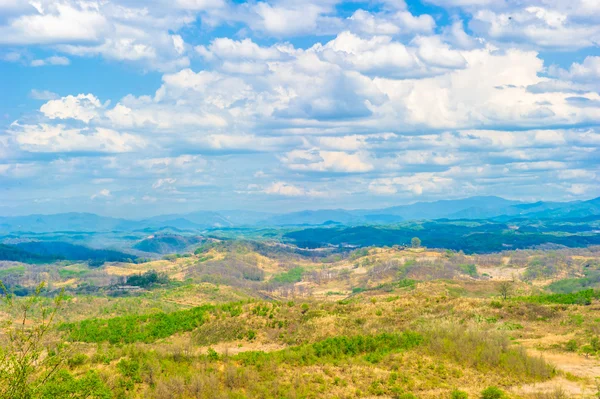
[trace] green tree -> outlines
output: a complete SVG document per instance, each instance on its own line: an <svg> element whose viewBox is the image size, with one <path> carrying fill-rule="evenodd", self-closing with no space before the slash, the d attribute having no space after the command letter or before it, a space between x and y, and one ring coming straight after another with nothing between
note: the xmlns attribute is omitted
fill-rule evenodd
<svg viewBox="0 0 600 399"><path fill-rule="evenodd" d="M66 359L66 353L61 345L53 345L49 339L50 330L63 301L64 297L63 291L48 304L41 295L45 286L44 282L38 286L32 296L24 298L15 298L13 294L8 291L1 281L0 288L4 295L4 300L11 314L17 313L18 317L17 321L8 320L2 326L6 332L5 340L0 347L0 399L30 399L39 397L45 386L62 367Z"/></svg>
<svg viewBox="0 0 600 399"><path fill-rule="evenodd" d="M501 297L505 300L511 295L512 291L512 282L508 281L504 281L500 283L498 287L498 291Z"/></svg>
<svg viewBox="0 0 600 399"><path fill-rule="evenodd" d="M413 248L417 248L421 247L421 240L417 237L413 237L411 240L411 247Z"/></svg>

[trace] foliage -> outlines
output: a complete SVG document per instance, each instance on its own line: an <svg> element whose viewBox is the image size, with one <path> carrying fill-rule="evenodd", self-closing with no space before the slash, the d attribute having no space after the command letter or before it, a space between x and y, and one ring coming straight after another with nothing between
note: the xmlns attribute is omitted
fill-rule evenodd
<svg viewBox="0 0 600 399"><path fill-rule="evenodd" d="M457 267L464 273L474 278L478 276L478 272L475 264L461 264Z"/></svg>
<svg viewBox="0 0 600 399"><path fill-rule="evenodd" d="M498 291L502 299L506 300L511 295L513 288L513 283L509 281L502 281L498 286Z"/></svg>
<svg viewBox="0 0 600 399"><path fill-rule="evenodd" d="M41 295L44 284L40 284L36 289L33 296L23 299L16 299L0 281L0 288L4 293L4 297L7 307L16 311L19 315L19 322L15 323L10 321L6 322L4 327L7 334L7 344L0 348L0 399L32 399L38 397L48 381L60 370L65 360L63 346L52 345L48 340L55 318L62 304L64 298L62 292L49 303L42 300Z"/></svg>
<svg viewBox="0 0 600 399"><path fill-rule="evenodd" d="M271 282L283 284L289 284L299 282L301 281L305 271L304 268L297 266L287 271L273 276Z"/></svg>
<svg viewBox="0 0 600 399"><path fill-rule="evenodd" d="M128 276L126 279L126 285L137 286L144 288L149 288L156 285L167 284L169 283L169 277L165 274L160 274L153 270L151 270L141 274Z"/></svg>
<svg viewBox="0 0 600 399"><path fill-rule="evenodd" d="M113 398L113 394L107 385L100 377L96 371L91 370L79 378L74 377L68 372L64 370L60 370L46 382L40 391L39 397L42 399L109 399Z"/></svg>
<svg viewBox="0 0 600 399"><path fill-rule="evenodd" d="M552 225L549 232L547 227L539 228L536 220L523 221L519 224L529 229L520 228L516 233L507 224L488 220L474 221L468 225L457 221L439 221L407 222L392 226L364 226L329 228L309 228L284 233L283 238L308 248L342 244L357 245L362 247L377 246L407 245L416 234L431 247L448 249L470 253L486 253L515 249L530 248L544 244L554 244L571 247L583 247L600 244L600 234L581 234L577 232L566 232L562 234L555 234L563 229L563 225L557 224ZM581 221L583 231L593 230L595 228Z"/></svg>
<svg viewBox="0 0 600 399"><path fill-rule="evenodd" d="M468 399L468 395L466 392L459 390L453 390L451 393L451 399Z"/></svg>
<svg viewBox="0 0 600 399"><path fill-rule="evenodd" d="M506 394L500 389L496 387L492 386L489 387L482 391L481 395L481 399L502 399L506 398Z"/></svg>
<svg viewBox="0 0 600 399"><path fill-rule="evenodd" d="M398 352L412 348L421 344L423 340L420 334L408 331L401 333L385 333L373 336L365 335L332 337L312 344L308 344L268 353L262 352L246 352L238 354L237 358L247 365L256 365L268 362L303 365L330 363L340 359L362 355L367 362L376 363L382 356L394 352Z"/></svg>
<svg viewBox="0 0 600 399"><path fill-rule="evenodd" d="M594 299L600 299L600 290L589 289L573 293L563 294L548 294L525 296L515 298L515 300L531 303L544 304L554 304L577 305L590 305Z"/></svg>
<svg viewBox="0 0 600 399"><path fill-rule="evenodd" d="M506 335L499 331L484 330L474 326L467 326L445 323L447 324L437 324L421 331L432 354L446 356L461 364L470 366L477 369L496 368L508 373L531 377L535 379L545 379L553 375L553 370L543 359L530 357L522 347L513 347Z"/></svg>
<svg viewBox="0 0 600 399"><path fill-rule="evenodd" d="M570 293L575 292L594 287L598 287L600 284L600 270L594 270L592 271L588 271L585 273L585 277L580 278L576 278L564 279L551 283L548 287L549 290L555 293Z"/></svg>
<svg viewBox="0 0 600 399"><path fill-rule="evenodd" d="M192 308L192 309L167 313L162 312L142 315L130 315L106 319L90 319L75 323L64 324L59 327L63 330L67 331L71 340L83 342L106 342L115 343L152 342L158 339L170 336L176 333L194 330L205 322L208 312L214 310L216 306L208 305Z"/></svg>
<svg viewBox="0 0 600 399"><path fill-rule="evenodd" d="M421 240L417 237L413 237L411 240L411 247L413 248L417 248L421 247Z"/></svg>

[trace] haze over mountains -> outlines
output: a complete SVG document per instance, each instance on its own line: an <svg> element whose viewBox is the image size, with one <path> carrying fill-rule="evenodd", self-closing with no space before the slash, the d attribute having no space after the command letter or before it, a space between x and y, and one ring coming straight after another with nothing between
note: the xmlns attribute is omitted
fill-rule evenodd
<svg viewBox="0 0 600 399"><path fill-rule="evenodd" d="M600 198L585 201L555 202L540 201L532 203L514 201L492 196L480 196L461 199L430 202L423 202L380 209L369 209L347 210L340 209L324 210L314 210L277 214L239 210L214 212L210 211L200 211L191 213L162 215L141 220L132 220L100 216L89 213L66 213L50 215L35 215L8 217L0 217L0 232L5 233L15 232L102 231L122 231L153 230L167 227L182 230L199 230L211 228L274 226L331 225L392 224L402 221L436 219L493 219L504 221L519 218L541 219L550 218L580 218L600 216Z"/></svg>

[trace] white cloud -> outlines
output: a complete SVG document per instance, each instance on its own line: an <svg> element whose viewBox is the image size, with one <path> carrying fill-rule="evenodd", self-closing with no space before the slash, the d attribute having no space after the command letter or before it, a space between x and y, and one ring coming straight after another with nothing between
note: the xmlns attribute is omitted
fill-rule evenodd
<svg viewBox="0 0 600 399"><path fill-rule="evenodd" d="M11 20L5 25L0 25L0 43L7 44L39 44L81 41L96 41L101 37L101 33L105 30L107 21L104 17L92 3L82 2L78 6L67 2L60 1L58 2L45 2L43 7L38 7L37 12L21 15Z"/></svg>
<svg viewBox="0 0 600 399"><path fill-rule="evenodd" d="M252 12L255 16L249 21L249 25L255 30L263 31L275 36L291 36L317 32L333 22L333 19L328 20L325 15L332 11L331 6L325 3L297 2L290 2L286 4L278 5L272 5L266 2L259 2L252 6Z"/></svg>
<svg viewBox="0 0 600 399"><path fill-rule="evenodd" d="M202 172L207 163L202 157L195 155L180 155L182 156L174 157L156 158L144 159L137 161L138 164L153 173L172 173L175 171L186 171L186 173L197 173Z"/></svg>
<svg viewBox="0 0 600 399"><path fill-rule="evenodd" d="M40 111L46 116L51 119L73 119L80 120L86 123L98 115L98 109L102 107L102 105L97 97L92 94L80 94L76 96L70 95L55 100L51 100L41 106Z"/></svg>
<svg viewBox="0 0 600 399"><path fill-rule="evenodd" d="M176 0L176 4L178 7L190 10L204 10L216 8L221 8L225 6L224 0Z"/></svg>
<svg viewBox="0 0 600 399"><path fill-rule="evenodd" d="M93 195L89 198L93 200L99 198L108 198L112 197L111 191L107 189L103 189Z"/></svg>
<svg viewBox="0 0 600 399"><path fill-rule="evenodd" d="M205 58L209 60L216 58L234 60L260 60L264 61L271 60L277 60L282 58L290 49L280 45L276 45L269 47L262 47L252 41L251 39L247 38L240 41L236 41L229 38L218 38L213 40L209 46L196 46L196 51Z"/></svg>
<svg viewBox="0 0 600 399"><path fill-rule="evenodd" d="M430 15L424 14L419 16L415 16L406 11L400 11L394 14L374 14L364 10L360 9L353 13L348 19L349 27L353 31L371 35L387 35L410 34L427 34L432 32L435 27L435 21Z"/></svg>
<svg viewBox="0 0 600 399"><path fill-rule="evenodd" d="M145 147L146 143L139 137L130 134L117 132L113 130L99 127L92 129L83 129L67 128L63 125L50 125L46 124L34 125L17 125L13 124L10 133L17 146L24 151L33 152L98 152L117 153L128 152Z"/></svg>
<svg viewBox="0 0 600 399"><path fill-rule="evenodd" d="M596 23L587 23L578 18L573 18L572 10L577 7L568 6L557 1L551 1L542 6L536 6L525 3L520 7L514 6L503 11L499 11L483 8L475 12L469 24L472 30L493 40L544 48L573 49L596 46L600 39L600 26Z"/></svg>
<svg viewBox="0 0 600 399"><path fill-rule="evenodd" d="M367 154L362 152L352 153L348 153L341 151L303 150L294 150L281 157L281 161L291 170L310 172L327 172L350 173L363 173L373 170L373 165L369 162Z"/></svg>
<svg viewBox="0 0 600 399"><path fill-rule="evenodd" d="M321 197L326 195L324 192L316 190L308 190L302 187L287 183L279 181L280 182L274 182L263 190L264 193L271 195L276 195L290 197Z"/></svg>
<svg viewBox="0 0 600 399"><path fill-rule="evenodd" d="M52 56L45 59L36 59L31 61L30 65L34 67L44 66L48 65L52 65L65 66L70 65L70 61L68 58L61 56Z"/></svg>
<svg viewBox="0 0 600 399"><path fill-rule="evenodd" d="M53 92L46 90L42 90L32 89L30 92L29 97L36 100L43 100L45 101L58 99L60 96L57 94Z"/></svg>
<svg viewBox="0 0 600 399"><path fill-rule="evenodd" d="M591 83L597 83L600 78L600 57L596 56L587 56L582 63L573 63L567 71L559 68L552 68L551 72L561 78L571 80L576 82Z"/></svg>
<svg viewBox="0 0 600 399"><path fill-rule="evenodd" d="M160 189L158 188L167 189L171 189L173 185L177 182L177 179L173 178L162 178L157 180L152 184L152 188L155 189Z"/></svg>
<svg viewBox="0 0 600 399"><path fill-rule="evenodd" d="M392 195L401 192L407 192L413 195L418 196L439 192L449 192L455 183L453 179L442 174L426 173L416 173L411 175L401 176L386 178L374 179L369 185L369 189L372 193L380 195Z"/></svg>

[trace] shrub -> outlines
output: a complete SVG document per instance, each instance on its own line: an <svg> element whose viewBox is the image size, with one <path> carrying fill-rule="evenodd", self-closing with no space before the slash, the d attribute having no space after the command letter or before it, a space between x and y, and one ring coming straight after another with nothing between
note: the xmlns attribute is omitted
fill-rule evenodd
<svg viewBox="0 0 600 399"><path fill-rule="evenodd" d="M466 399L468 398L468 394L466 392L458 390L453 390L451 393L451 399Z"/></svg>
<svg viewBox="0 0 600 399"><path fill-rule="evenodd" d="M460 267L459 268L463 273L468 275L472 277L477 277L478 275L477 269L475 265L473 264L462 264L458 266Z"/></svg>
<svg viewBox="0 0 600 399"><path fill-rule="evenodd" d="M502 399L506 398L506 394L500 389L496 387L492 386L489 387L482 391L481 395L481 399Z"/></svg>
<svg viewBox="0 0 600 399"><path fill-rule="evenodd" d="M60 325L60 329L68 331L71 340L83 342L103 342L107 341L113 344L122 343L144 342L149 343L172 335L176 333L194 330L205 322L207 312L216 309L211 305L205 305L200 307L169 313L156 313L141 315L131 315L105 319L88 319L80 322Z"/></svg>
<svg viewBox="0 0 600 399"><path fill-rule="evenodd" d="M572 339L573 340L569 340L565 345L565 349L570 352L574 352L577 351L578 347L578 344L576 340Z"/></svg>
<svg viewBox="0 0 600 399"><path fill-rule="evenodd" d="M590 305L593 299L600 299L600 290L589 289L574 293L562 294L553 294L541 295L527 296L516 298L518 300L523 302L543 304L549 304L553 303L558 304L563 304Z"/></svg>
<svg viewBox="0 0 600 399"><path fill-rule="evenodd" d="M552 376L553 370L543 359L529 356L522 347L513 345L506 334L501 331L485 330L476 325L461 325L450 323L438 323L429 327L425 327L421 330L431 354L446 356L459 363L479 369L490 367L497 368L512 375L527 376L533 379L545 379Z"/></svg>
<svg viewBox="0 0 600 399"><path fill-rule="evenodd" d="M81 353L75 355L68 360L68 365L72 368L85 364L89 359L87 355Z"/></svg>
<svg viewBox="0 0 600 399"><path fill-rule="evenodd" d="M293 268L286 272L275 275L272 277L271 282L275 283L286 284L296 283L301 281L305 271L304 268L298 266Z"/></svg>

